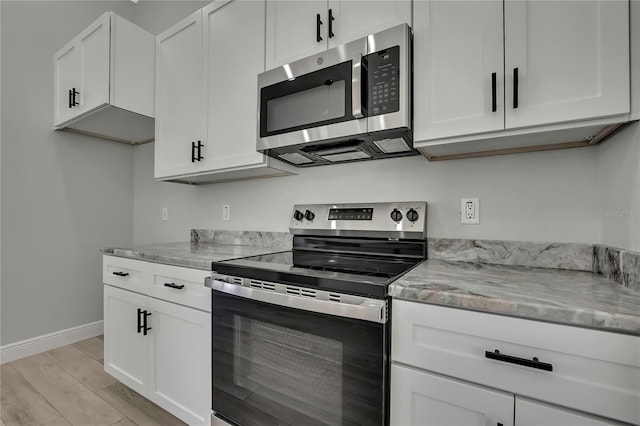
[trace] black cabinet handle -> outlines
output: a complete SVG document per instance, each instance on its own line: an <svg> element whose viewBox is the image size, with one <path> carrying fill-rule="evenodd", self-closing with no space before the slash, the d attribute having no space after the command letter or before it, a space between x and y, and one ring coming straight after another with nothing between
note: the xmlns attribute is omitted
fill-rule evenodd
<svg viewBox="0 0 640 426"><path fill-rule="evenodd" d="M335 35L333 32L333 25L334 17L332 11L332 9L329 9L328 12L328 36L329 38L333 38Z"/></svg>
<svg viewBox="0 0 640 426"><path fill-rule="evenodd" d="M184 285L182 284L178 284L180 285L173 283L164 283L164 286L176 289L183 289L184 287Z"/></svg>
<svg viewBox="0 0 640 426"><path fill-rule="evenodd" d="M497 110L497 76L496 72L493 72L491 77L492 81L492 112L496 112Z"/></svg>
<svg viewBox="0 0 640 426"><path fill-rule="evenodd" d="M114 272L111 274L122 277L126 277L129 276L129 273L123 272Z"/></svg>
<svg viewBox="0 0 640 426"><path fill-rule="evenodd" d="M316 17L316 39L318 43L322 41L323 40L321 36L321 28L320 28L323 23L322 23L320 14L317 14Z"/></svg>
<svg viewBox="0 0 640 426"><path fill-rule="evenodd" d="M76 96L80 94L79 93L75 88L73 88L68 91L69 103L69 109L80 104L76 101Z"/></svg>
<svg viewBox="0 0 640 426"><path fill-rule="evenodd" d="M198 140L197 147L197 161L200 161L204 159L204 158L201 154L201 150L204 145L202 144L200 140Z"/></svg>
<svg viewBox="0 0 640 426"><path fill-rule="evenodd" d="M137 333L140 333L142 330L143 332L144 327L142 324L141 316L143 312L142 309L138 308L137 311Z"/></svg>
<svg viewBox="0 0 640 426"><path fill-rule="evenodd" d="M497 349L492 352L488 351L485 351L485 357L491 359L500 361L524 366L547 371L553 371L553 368L552 364L540 362L537 357L532 358L531 360L508 355L501 354Z"/></svg>
<svg viewBox="0 0 640 426"><path fill-rule="evenodd" d="M516 109L518 108L518 69L516 66L513 71L513 108Z"/></svg>
<svg viewBox="0 0 640 426"><path fill-rule="evenodd" d="M151 327L147 327L148 321L148 317L151 316L151 313L150 313L145 310L146 311L143 311L144 316L143 329L143 335L147 336L148 331L152 329Z"/></svg>
<svg viewBox="0 0 640 426"><path fill-rule="evenodd" d="M191 151L191 162L200 161L205 158L201 155L201 150L204 145L202 144L200 140L198 140L196 145L196 142L192 142Z"/></svg>

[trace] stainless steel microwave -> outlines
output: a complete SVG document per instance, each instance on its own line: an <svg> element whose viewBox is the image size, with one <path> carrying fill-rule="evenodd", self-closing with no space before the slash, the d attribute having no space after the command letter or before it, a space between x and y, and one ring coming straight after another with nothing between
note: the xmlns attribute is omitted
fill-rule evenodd
<svg viewBox="0 0 640 426"><path fill-rule="evenodd" d="M411 28L403 24L259 74L258 79L258 130L257 151L299 167L303 167L418 154L413 148L412 115L412 73Z"/></svg>

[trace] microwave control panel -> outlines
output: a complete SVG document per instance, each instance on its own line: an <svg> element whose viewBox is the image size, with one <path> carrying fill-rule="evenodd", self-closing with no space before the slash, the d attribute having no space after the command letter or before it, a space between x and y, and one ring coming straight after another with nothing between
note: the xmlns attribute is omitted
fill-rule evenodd
<svg viewBox="0 0 640 426"><path fill-rule="evenodd" d="M367 74L368 80L368 116L372 116L390 113L399 111L400 104L399 93L399 82L400 74L399 63L400 49L398 45L394 47L370 54L366 56L365 61L368 70Z"/></svg>

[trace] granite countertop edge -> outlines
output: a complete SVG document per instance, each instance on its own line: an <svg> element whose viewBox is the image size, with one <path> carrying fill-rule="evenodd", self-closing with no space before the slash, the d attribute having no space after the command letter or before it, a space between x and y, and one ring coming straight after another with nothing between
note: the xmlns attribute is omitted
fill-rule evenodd
<svg viewBox="0 0 640 426"><path fill-rule="evenodd" d="M524 319L535 320L569 326L575 326L610 332L640 336L640 293L629 289L613 281L588 272L549 270L538 268L470 263L464 262L426 260L391 284L389 290L389 295L394 299L507 316ZM566 279L562 284L568 286L575 285L575 299L553 300L555 289L548 287L542 289L541 294L547 298L529 294L530 287L520 288L516 285L498 294L490 290L491 286L500 283L492 280L496 276L485 276L484 269L496 271L514 272L534 277L540 273L544 275L562 274ZM604 288L610 293L611 308L588 306L594 302L592 294L581 295L579 291L589 279L594 280L600 288ZM440 275L432 277L429 272L430 266L439 267L444 263L453 275L444 278ZM485 288L470 290L470 277ZM459 284L453 276L457 267L463 276ZM476 275L469 271L470 266L478 271ZM637 310L628 306L637 302ZM572 289L568 288L564 290L571 294Z"/></svg>
<svg viewBox="0 0 640 426"><path fill-rule="evenodd" d="M573 326L585 327L640 336L640 292L633 291L611 280L588 272L562 271L551 269L437 260L427 259L392 283L389 288L389 295L395 299L464 309ZM182 242L119 248L104 248L100 251L105 255L210 271L212 262L283 251L270 247L261 247L223 243ZM566 293L560 303L553 299L558 289L571 293L571 287L575 285L577 294L596 304L589 299L592 288L584 285L581 280L594 280L598 286L596 290L605 288L612 303L594 307L574 302ZM623 297L628 310L621 312L616 303ZM546 287L535 281L539 275L548 281ZM637 312L627 306L636 302L639 307ZM555 288L554 276L562 282ZM530 290L539 286L539 295ZM494 285L499 291L492 291ZM520 286L521 281L527 285Z"/></svg>

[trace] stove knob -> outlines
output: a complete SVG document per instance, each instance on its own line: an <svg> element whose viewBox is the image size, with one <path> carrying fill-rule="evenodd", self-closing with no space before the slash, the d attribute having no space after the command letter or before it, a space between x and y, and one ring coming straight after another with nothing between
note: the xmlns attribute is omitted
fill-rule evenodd
<svg viewBox="0 0 640 426"><path fill-rule="evenodd" d="M413 209L410 209L407 213L406 215L407 219L411 222L415 222L419 217L419 215L417 211Z"/></svg>
<svg viewBox="0 0 640 426"><path fill-rule="evenodd" d="M306 210L304 216L308 221L313 221L314 217L315 219L315 214L311 211L310 210Z"/></svg>
<svg viewBox="0 0 640 426"><path fill-rule="evenodd" d="M304 216L304 215L301 211L297 210L296 209L293 215L295 219L299 221L303 220Z"/></svg>
<svg viewBox="0 0 640 426"><path fill-rule="evenodd" d="M401 212L397 209L395 209L391 212L390 216L393 221L397 222L401 221L403 216Z"/></svg>

